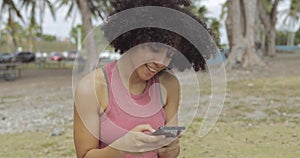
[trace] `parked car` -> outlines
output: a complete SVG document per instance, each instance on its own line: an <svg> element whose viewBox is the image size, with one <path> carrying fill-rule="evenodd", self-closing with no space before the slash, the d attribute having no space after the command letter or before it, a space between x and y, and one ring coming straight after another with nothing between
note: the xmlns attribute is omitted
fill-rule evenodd
<svg viewBox="0 0 300 158"><path fill-rule="evenodd" d="M15 58L13 54L14 53L0 53L0 63L4 63L13 62Z"/></svg>
<svg viewBox="0 0 300 158"><path fill-rule="evenodd" d="M52 55L51 53L50 60L55 61L60 61L65 59L65 57L60 53L53 53Z"/></svg>
<svg viewBox="0 0 300 158"><path fill-rule="evenodd" d="M19 62L27 63L30 62L34 62L35 60L35 54L31 52L17 52L16 55L16 61Z"/></svg>

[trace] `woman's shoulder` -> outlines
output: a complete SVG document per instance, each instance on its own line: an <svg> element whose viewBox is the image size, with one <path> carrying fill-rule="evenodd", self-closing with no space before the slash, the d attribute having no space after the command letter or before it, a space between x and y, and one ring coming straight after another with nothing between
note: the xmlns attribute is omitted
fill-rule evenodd
<svg viewBox="0 0 300 158"><path fill-rule="evenodd" d="M99 68L89 73L82 78L78 83L76 87L76 91L88 92L93 89L100 86L101 87L106 85L105 77L101 68Z"/></svg>
<svg viewBox="0 0 300 158"><path fill-rule="evenodd" d="M175 74L171 72L167 71L162 72L159 76L159 80L161 84L166 85L174 86L179 85L179 81Z"/></svg>
<svg viewBox="0 0 300 158"><path fill-rule="evenodd" d="M89 73L81 79L78 83L76 87L75 96L75 103L77 100L77 102L85 104L87 102L92 102L96 104L101 107L102 110L103 108L101 103L102 101L100 100L103 100L103 94L107 94L106 82L104 74L102 70L102 69L99 68Z"/></svg>

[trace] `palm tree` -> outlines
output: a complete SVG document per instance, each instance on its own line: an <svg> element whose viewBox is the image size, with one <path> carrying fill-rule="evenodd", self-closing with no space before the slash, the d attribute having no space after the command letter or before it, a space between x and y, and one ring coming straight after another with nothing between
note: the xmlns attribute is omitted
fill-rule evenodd
<svg viewBox="0 0 300 158"><path fill-rule="evenodd" d="M81 15L82 22L85 32L86 35L90 34L88 35L86 39L86 45L88 57L88 59L87 63L91 64L96 63L93 61L97 60L96 53L96 49L94 35L92 31L92 17L96 18L96 19L100 18L100 19L104 20L105 18L111 10L109 0L101 0L103 1L95 0L58 0L57 3L59 3L59 8L63 6L69 6L69 8L66 17L67 18L74 14L79 11ZM86 72L91 71L89 70L93 69L93 65L88 65L90 66L86 67Z"/></svg>
<svg viewBox="0 0 300 158"><path fill-rule="evenodd" d="M87 5L93 17L93 18L97 19L100 18L101 20L105 20L105 18L112 10L109 0L100 0L102 1L96 0L87 0ZM58 6L57 8L61 8L63 6L68 6L68 11L65 17L66 19L72 17L76 17L77 12L80 11L80 0L58 0L54 3L59 5Z"/></svg>
<svg viewBox="0 0 300 158"><path fill-rule="evenodd" d="M19 10L16 6L16 5L13 0L3 0L1 4L0 5L1 6L0 11L0 19L4 19L3 18L2 16L6 14L4 13L8 13L8 16L5 22L6 22L7 26L8 26L10 35L12 36L13 42L15 49L17 48L17 41L15 35L14 21L18 19L14 19L15 16L23 22L23 18Z"/></svg>
<svg viewBox="0 0 300 158"><path fill-rule="evenodd" d="M221 26L221 24L219 20L215 18L213 18L211 19L211 23L210 27L214 34L218 39L217 38L216 44L219 46L221 46L220 36L220 32L219 30Z"/></svg>
<svg viewBox="0 0 300 158"><path fill-rule="evenodd" d="M37 0L39 1L33 0L21 0L21 9L25 9L25 10L30 12L30 27L34 27L34 25L42 25L44 20L44 17L46 9L49 9L53 19L56 20L55 9L52 2L49 0ZM38 16L39 20L39 24L36 19L38 15L40 15Z"/></svg>
<svg viewBox="0 0 300 158"><path fill-rule="evenodd" d="M199 17L206 22L208 22L209 18L207 18L208 9L203 5L201 5L201 0L194 0L193 2L192 0L192 4L189 7L189 8L195 15Z"/></svg>
<svg viewBox="0 0 300 158"><path fill-rule="evenodd" d="M201 0L194 0L190 6L189 7L189 8L195 15L199 17L205 22L210 25L210 27L212 31L218 39L220 36L220 32L219 30L221 26L221 23L215 18L208 17L207 15L209 12L207 8L203 5L201 5ZM220 46L220 42L219 40L215 43L219 46Z"/></svg>
<svg viewBox="0 0 300 158"><path fill-rule="evenodd" d="M41 31L38 33L42 34L42 27L38 27L41 26L42 26L45 12L47 8L50 10L52 17L55 21L55 12L53 4L49 1L51 0L22 0L21 5L21 9L25 9L25 11L29 11L30 13L30 21L28 30L29 32L29 50L32 51L33 47L33 38L35 35L35 31ZM39 24L36 19L38 14L39 16ZM35 28L41 28L37 30Z"/></svg>

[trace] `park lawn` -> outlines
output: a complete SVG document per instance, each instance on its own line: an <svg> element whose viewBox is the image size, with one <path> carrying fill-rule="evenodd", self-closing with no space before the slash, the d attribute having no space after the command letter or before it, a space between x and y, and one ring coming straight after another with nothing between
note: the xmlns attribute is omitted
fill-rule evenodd
<svg viewBox="0 0 300 158"><path fill-rule="evenodd" d="M29 132L10 134L0 134L0 149L1 147L0 157L7 158L29 158L33 157L38 158L59 158L57 157L66 158L75 158L75 151L73 143L72 132L72 127L67 127L63 135L57 136L51 136L51 132Z"/></svg>
<svg viewBox="0 0 300 158"><path fill-rule="evenodd" d="M292 77L270 78L264 78L253 80L232 81L228 82L228 88L227 90L229 98L225 103L223 112L217 123L210 133L201 139L198 134L202 119L196 117L181 139L181 151L180 158L210 158L214 157L219 158L276 158L294 158L300 155L300 135L299 116L289 115L300 112L299 102L300 90L296 85L300 85L300 81L299 77L291 76ZM7 157L11 158L24 157L22 158L31 157L42 158L49 157L53 158L60 157L75 157L75 151L72 136L72 127L65 127L65 132L60 136L50 136L51 132L47 131L18 133L14 134L0 134L0 157ZM264 101L260 103L244 102L234 102L236 97L242 98L244 96L250 96L269 99L273 102L267 105ZM243 114L251 112L257 110L265 112L270 117L262 119L253 119L245 118Z"/></svg>
<svg viewBox="0 0 300 158"><path fill-rule="evenodd" d="M195 123L186 133L182 139L181 144L181 151L180 158L218 158L294 158L300 155L300 127L295 123L280 123L258 122L254 122L250 125L239 121L228 123L229 122L224 123L221 119L207 136L202 138L198 137L198 131L199 123Z"/></svg>

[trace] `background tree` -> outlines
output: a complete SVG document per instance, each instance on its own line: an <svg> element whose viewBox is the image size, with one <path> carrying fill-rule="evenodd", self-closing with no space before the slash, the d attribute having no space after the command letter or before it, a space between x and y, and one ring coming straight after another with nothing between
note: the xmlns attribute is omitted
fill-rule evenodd
<svg viewBox="0 0 300 158"><path fill-rule="evenodd" d="M88 2L85 0L77 0L79 7L82 19L83 27L84 25L85 34L89 36L86 37L85 47L87 51L88 57L87 64L88 65L85 70L87 72L88 72L93 69L94 69L94 65L91 64L96 63L97 58L96 47L94 36L94 34L92 31L92 23L91 14L91 10L89 10Z"/></svg>
<svg viewBox="0 0 300 158"><path fill-rule="evenodd" d="M221 23L215 18L208 17L207 15L209 12L207 8L203 5L200 3L203 1L199 0L194 0L190 6L189 7L190 10L197 16L202 20L208 24L212 31L218 39L219 39L220 35L220 31L219 30L221 26ZM221 46L220 41L221 40L219 40L215 43L219 46Z"/></svg>
<svg viewBox="0 0 300 158"><path fill-rule="evenodd" d="M78 32L78 28L81 32L81 39L79 39L79 40L83 41L85 36L86 36L83 28L83 25L80 24L75 27L73 27L70 33L71 40L75 42L76 44L77 45L79 41L78 42L78 36L77 38Z"/></svg>
<svg viewBox="0 0 300 158"><path fill-rule="evenodd" d="M56 41L57 40L56 36L44 34L43 34L39 37L41 37L43 41L52 42Z"/></svg>
<svg viewBox="0 0 300 158"><path fill-rule="evenodd" d="M190 10L197 16L203 20L203 21L208 22L208 19L206 15L208 14L208 9L203 5L201 5L201 0L194 0L189 7Z"/></svg>
<svg viewBox="0 0 300 158"><path fill-rule="evenodd" d="M49 9L53 19L55 20L55 10L53 4L49 1L51 0L22 0L20 9L29 12L29 25L28 29L29 35L29 51L31 51L33 50L34 40L34 36L35 36L40 32L42 35L42 26L45 13L46 9ZM39 22L38 23L37 18L39 18Z"/></svg>
<svg viewBox="0 0 300 158"><path fill-rule="evenodd" d="M6 52L15 52L17 49L13 42L13 38L10 33L10 29L8 25L7 24L2 32L1 39L0 41L2 41L0 46L4 46L3 47ZM26 42L28 38L28 34L26 30L21 24L17 22L13 22L14 29L15 29L14 33L14 37L15 41L18 45L17 45L18 47L22 45L22 43Z"/></svg>
<svg viewBox="0 0 300 158"><path fill-rule="evenodd" d="M275 42L276 38L276 31L275 27L277 22L277 10L279 2L279 0L273 0L275 1L269 0L259 0L257 1L258 7L258 13L261 21L264 27L263 26L264 29L263 34L264 32L265 40L263 44L265 49L264 52L263 50L265 56L274 56L276 52L276 46Z"/></svg>
<svg viewBox="0 0 300 158"><path fill-rule="evenodd" d="M229 57L226 64L228 69L232 69L234 66L239 65L245 67L257 65L264 65L261 59L257 56L255 48L255 14L257 11L257 0L227 0L228 11L228 15L226 21L226 27L230 46L230 50Z"/></svg>
<svg viewBox="0 0 300 158"><path fill-rule="evenodd" d="M8 13L8 17L7 18L4 22L7 26L7 29L12 38L12 39L14 46L14 52L17 48L18 44L16 39L15 34L14 22L18 19L20 19L24 23L23 18L19 10L16 6L16 5L13 0L4 0L0 2L0 6L1 6L0 10L0 14L1 18L0 19L1 19L5 18L2 16L5 15L7 13ZM18 18L15 18L16 17Z"/></svg>
<svg viewBox="0 0 300 158"><path fill-rule="evenodd" d="M212 31L215 35L217 38L216 44L219 46L223 47L225 47L221 45L221 43L220 38L221 34L219 30L221 26L221 24L219 20L215 18L211 18L210 21L210 27Z"/></svg>
<svg viewBox="0 0 300 158"><path fill-rule="evenodd" d="M97 56L94 35L92 31L93 26L92 23L92 17L93 15L96 19L100 17L103 21L111 9L110 5L109 0L104 0L100 1L96 0L60 0L59 3L59 7L66 5L70 6L67 14L66 17L70 16L73 12L75 15L78 10L80 12L83 26L85 34L87 35L85 44L85 48L87 48L87 55L88 57L86 62L90 64L95 63L95 60L97 60ZM89 65L86 70L87 72L94 68L93 65Z"/></svg>
<svg viewBox="0 0 300 158"><path fill-rule="evenodd" d="M276 45L287 45L288 32L286 31L282 31L278 30L277 32L276 30Z"/></svg>
<svg viewBox="0 0 300 158"><path fill-rule="evenodd" d="M300 1L298 0L291 0L290 7L282 12L281 15L283 18L283 23L289 32L290 32L288 41L288 45L289 45L293 46L295 41L295 34L298 29L299 29L300 25Z"/></svg>
<svg viewBox="0 0 300 158"><path fill-rule="evenodd" d="M295 38L296 36L295 41L295 45L296 43L299 47L300 45L300 27L296 33L295 34Z"/></svg>

